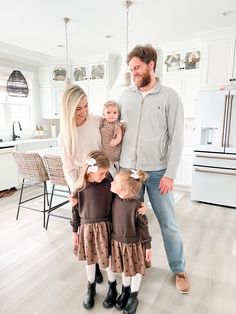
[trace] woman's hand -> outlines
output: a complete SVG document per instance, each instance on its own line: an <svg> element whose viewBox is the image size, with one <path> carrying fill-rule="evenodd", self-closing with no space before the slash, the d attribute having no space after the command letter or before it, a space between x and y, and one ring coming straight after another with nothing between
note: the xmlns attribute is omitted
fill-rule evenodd
<svg viewBox="0 0 236 314"><path fill-rule="evenodd" d="M110 142L110 146L113 147L117 146L120 142L118 139L112 139Z"/></svg>
<svg viewBox="0 0 236 314"><path fill-rule="evenodd" d="M138 214L142 214L143 215L147 213L148 209L145 203L143 202L141 202L141 207L137 210Z"/></svg>
<svg viewBox="0 0 236 314"><path fill-rule="evenodd" d="M78 204L78 199L72 196L74 195L70 194L68 197L68 198L70 202L70 203L73 207Z"/></svg>
<svg viewBox="0 0 236 314"><path fill-rule="evenodd" d="M152 250L150 249L146 249L146 256L145 260L148 262L150 262L152 258Z"/></svg>

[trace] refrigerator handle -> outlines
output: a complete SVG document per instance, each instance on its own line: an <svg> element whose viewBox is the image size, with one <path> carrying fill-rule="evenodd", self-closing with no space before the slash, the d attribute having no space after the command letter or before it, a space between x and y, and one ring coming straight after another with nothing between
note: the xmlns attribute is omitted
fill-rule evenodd
<svg viewBox="0 0 236 314"><path fill-rule="evenodd" d="M225 145L226 135L227 119L227 109L228 99L228 95L225 95L225 101L224 110L223 125L222 137L221 146L223 147Z"/></svg>
<svg viewBox="0 0 236 314"><path fill-rule="evenodd" d="M233 95L230 95L229 98L229 110L228 119L227 134L226 147L229 147L230 130L231 124L232 109L233 101Z"/></svg>

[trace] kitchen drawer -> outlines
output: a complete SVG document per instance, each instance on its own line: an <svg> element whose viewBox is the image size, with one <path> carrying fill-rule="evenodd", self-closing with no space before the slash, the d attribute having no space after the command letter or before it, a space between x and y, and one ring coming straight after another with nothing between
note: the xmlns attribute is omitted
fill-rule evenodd
<svg viewBox="0 0 236 314"><path fill-rule="evenodd" d="M201 166L206 165L210 167L218 167L227 168L236 169L236 156L232 154L223 154L198 152L194 152L195 155L193 163L195 165Z"/></svg>
<svg viewBox="0 0 236 314"><path fill-rule="evenodd" d="M191 195L191 199L193 200L216 204L227 206L236 207L236 195L235 191L236 183L236 170L221 168L195 166L193 169L192 186Z"/></svg>

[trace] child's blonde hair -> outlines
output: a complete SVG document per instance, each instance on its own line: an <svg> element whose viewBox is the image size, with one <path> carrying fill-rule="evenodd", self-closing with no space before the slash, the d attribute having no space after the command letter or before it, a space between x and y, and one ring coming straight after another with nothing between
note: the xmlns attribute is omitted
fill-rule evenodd
<svg viewBox="0 0 236 314"><path fill-rule="evenodd" d="M99 170L101 168L105 169L109 169L110 165L110 162L107 156L103 152L99 151L92 151L86 158L83 163L83 165L78 179L75 184L75 189L79 191L81 191L86 187L88 183L87 178L88 180L88 167L90 167L90 164L89 166L88 162L90 159L94 159L96 161L95 166L97 166Z"/></svg>
<svg viewBox="0 0 236 314"><path fill-rule="evenodd" d="M103 108L103 114L105 110L106 109L111 106L114 107L116 107L118 110L118 120L120 120L121 114L121 110L119 104L113 100L109 100L105 102Z"/></svg>
<svg viewBox="0 0 236 314"><path fill-rule="evenodd" d="M137 199L139 198L139 194L141 190L142 186L142 183L146 181L148 178L148 174L145 172L141 170L120 170L119 174L118 172L120 183L122 187L126 192L127 193L127 197L131 199Z"/></svg>

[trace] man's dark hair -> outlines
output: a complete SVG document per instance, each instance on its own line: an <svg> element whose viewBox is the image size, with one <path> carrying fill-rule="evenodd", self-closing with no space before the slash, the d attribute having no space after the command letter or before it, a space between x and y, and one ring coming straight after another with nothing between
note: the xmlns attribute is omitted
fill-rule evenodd
<svg viewBox="0 0 236 314"><path fill-rule="evenodd" d="M127 65L128 65L130 61L133 57L137 57L138 58L143 62L147 64L148 64L152 61L154 61L154 71L155 73L157 58L157 53L155 49L149 44L145 44L147 45L137 45L128 53L126 61Z"/></svg>

